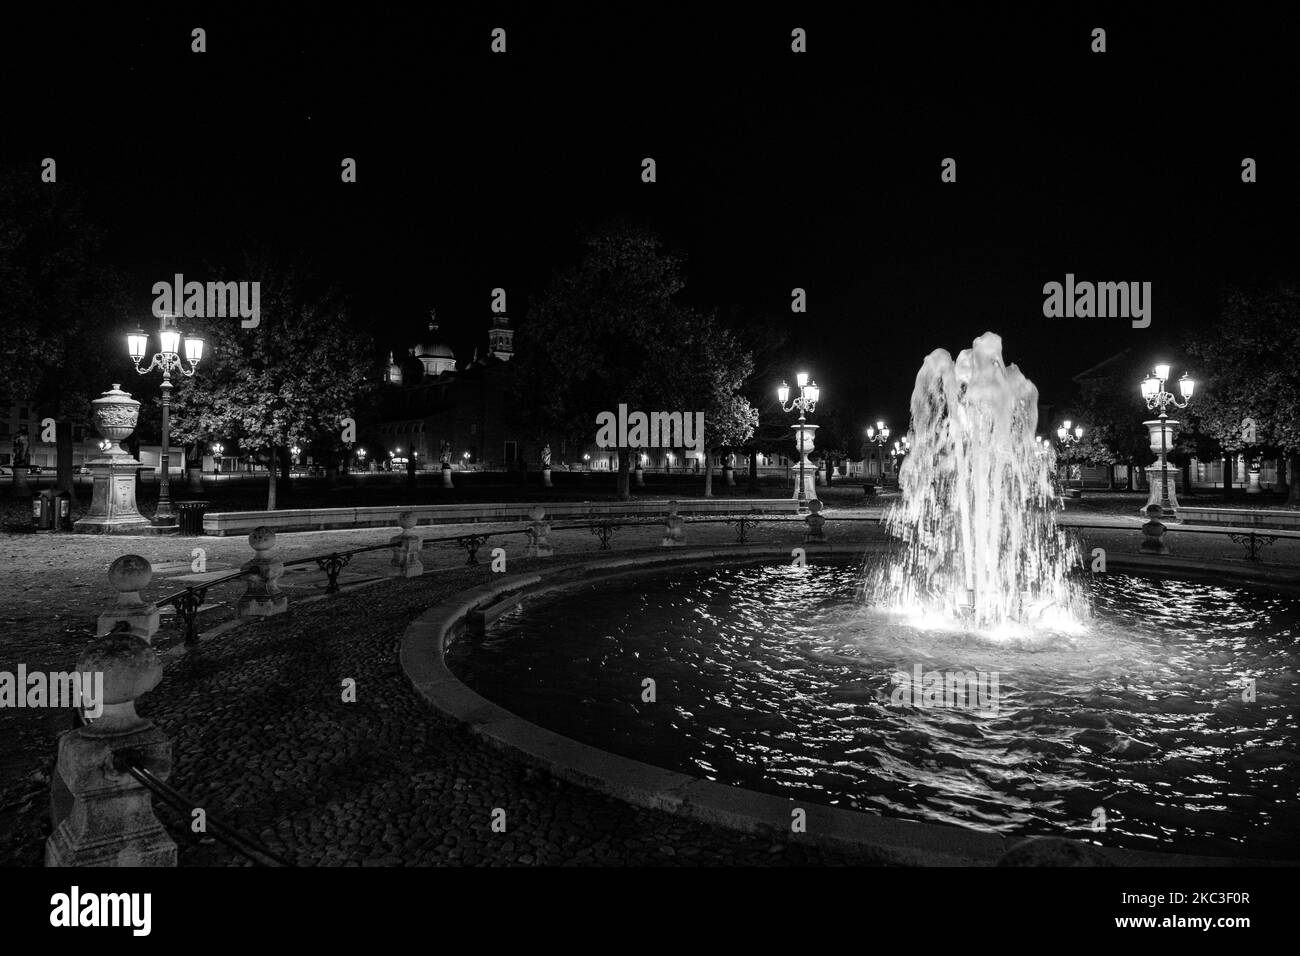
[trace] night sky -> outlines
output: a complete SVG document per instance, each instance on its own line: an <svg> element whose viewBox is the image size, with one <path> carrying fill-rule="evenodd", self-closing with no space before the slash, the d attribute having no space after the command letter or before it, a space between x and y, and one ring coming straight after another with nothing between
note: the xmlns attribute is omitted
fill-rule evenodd
<svg viewBox="0 0 1300 956"><path fill-rule="evenodd" d="M891 19L872 5L786 9L657 4L474 6L472 13L371 4L341 10L181 5L7 22L2 39L5 122L0 157L26 163L56 156L60 181L79 185L109 232L106 253L138 278L140 316L148 317L152 283L178 272L199 280L219 278L206 265L232 261L251 238L306 252L351 291L359 315L387 348L414 343L433 304L462 360L486 340L490 289L505 286L516 327L552 270L572 260L580 227L620 217L653 227L687 259L687 297L698 303L788 316L791 287L808 289L809 315L792 318L791 368L806 366L823 385L823 400L903 422L914 371L932 348L960 349L991 328L1047 398L1065 398L1069 377L1129 345L1157 347L1188 324L1211 321L1223 283L1295 278L1300 154L1293 145L1297 24L1253 11L1132 15L1119 5L1015 13L928 6L909 19ZM1093 281L1152 281L1153 326L1139 331L1123 319L1044 319L1042 285L1070 272ZM493 26L508 29L508 54L488 52ZM358 159L358 184L339 182L341 157ZM808 54L790 53L790 29L808 30ZM1258 159L1259 183L1240 182L1242 157ZM1092 27L1106 27L1108 53L1089 53ZM957 158L958 183L940 183L940 159ZM207 29L208 53L190 53L192 27ZM657 159L658 183L640 182L642 157Z"/></svg>

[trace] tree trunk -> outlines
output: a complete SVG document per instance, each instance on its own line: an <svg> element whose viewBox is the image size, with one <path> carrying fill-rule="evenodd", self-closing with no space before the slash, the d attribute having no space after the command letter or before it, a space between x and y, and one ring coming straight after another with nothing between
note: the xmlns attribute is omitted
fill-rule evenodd
<svg viewBox="0 0 1300 956"><path fill-rule="evenodd" d="M1235 465L1235 456L1231 455L1225 455L1223 465L1224 465L1223 476L1223 497L1225 501L1230 499L1231 493L1232 475Z"/></svg>
<svg viewBox="0 0 1300 956"><path fill-rule="evenodd" d="M758 454L756 449L749 451L749 487L751 491L757 491L758 486L757 457Z"/></svg>
<svg viewBox="0 0 1300 956"><path fill-rule="evenodd" d="M1288 467L1288 457L1284 454L1280 454L1276 461L1277 468L1276 477L1275 490L1282 493L1288 492L1289 486L1288 475L1291 471Z"/></svg>
<svg viewBox="0 0 1300 956"><path fill-rule="evenodd" d="M707 498L712 497L712 461L713 455L712 450L706 450L705 455L706 455L704 479L704 489L703 496Z"/></svg>
<svg viewBox="0 0 1300 956"><path fill-rule="evenodd" d="M1287 468L1289 476L1289 495L1285 506L1292 508L1300 508L1300 453L1290 453L1287 457Z"/></svg>
<svg viewBox="0 0 1300 956"><path fill-rule="evenodd" d="M617 487L618 501L629 501L631 497L629 463L630 457L629 450L625 448L618 448L618 472Z"/></svg>
<svg viewBox="0 0 1300 956"><path fill-rule="evenodd" d="M1115 489L1115 466L1113 462L1107 463L1107 472L1108 476L1107 483L1107 490L1112 491Z"/></svg>
<svg viewBox="0 0 1300 956"><path fill-rule="evenodd" d="M56 439L56 475L55 490L66 492L75 500L75 492L73 478L73 464L72 425L70 421L58 421L56 425L55 435Z"/></svg>
<svg viewBox="0 0 1300 956"><path fill-rule="evenodd" d="M269 452L268 459L268 490L267 511L273 511L276 509L277 501L277 450L275 446L272 446Z"/></svg>

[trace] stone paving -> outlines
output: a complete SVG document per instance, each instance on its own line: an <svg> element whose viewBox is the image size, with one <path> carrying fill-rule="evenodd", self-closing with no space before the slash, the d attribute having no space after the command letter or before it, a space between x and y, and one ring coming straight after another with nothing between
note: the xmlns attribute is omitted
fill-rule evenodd
<svg viewBox="0 0 1300 956"><path fill-rule="evenodd" d="M311 603L302 599L323 594L325 576L312 563L282 578L291 602L290 614L226 632L170 662L163 682L140 706L176 741L173 785L203 803L211 815L262 839L269 848L300 864L812 863L867 862L699 826L659 812L638 809L561 782L489 747L421 706L397 667L396 646L404 627L423 609L486 578L487 566L465 567L465 551L453 544L428 544L422 559L435 572L419 579L376 583ZM122 553L144 554L157 569L148 600L177 590L192 578L192 548L204 548L208 575L236 567L252 555L245 538L119 538L0 535L5 572L0 577L0 669L67 670L93 632L95 616L113 600L104 571ZM20 710L0 715L0 863L39 865L48 825L49 778L58 733L69 725L67 712ZM281 535L278 551L284 560L388 541L395 528ZM1178 555L1245 563L1240 548L1222 536L1171 535ZM210 840L181 844L182 865L239 864L245 861ZM827 510L831 540L881 539L875 522L836 523L836 517L868 517L866 512ZM600 541L587 530L553 531L556 561L597 552ZM1089 543L1118 553L1136 551L1140 538L1135 526L1089 532ZM200 622L205 629L228 618L242 584L214 588ZM750 541L794 546L801 528L787 521L761 524L747 532ZM617 530L610 544L617 549L653 547L661 535L658 526ZM382 575L388 551L358 556L341 579L344 583ZM689 543L733 543L737 531L721 523L689 525ZM523 535L491 541L478 556L485 561L496 544L506 547L511 572L537 565L521 557ZM1283 540L1265 552L1269 564L1300 566L1300 543ZM493 525L421 526L426 538L492 531ZM176 629L166 618L154 643L162 649L177 643ZM507 833L491 833L488 817L495 806L507 811ZM357 680L358 703L341 703L341 681L348 676ZM173 834L187 829L164 808Z"/></svg>

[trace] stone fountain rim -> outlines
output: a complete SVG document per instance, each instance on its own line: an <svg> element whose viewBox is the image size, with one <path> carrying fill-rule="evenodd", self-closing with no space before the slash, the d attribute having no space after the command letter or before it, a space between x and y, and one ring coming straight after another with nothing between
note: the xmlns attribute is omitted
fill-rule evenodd
<svg viewBox="0 0 1300 956"><path fill-rule="evenodd" d="M556 777L633 804L740 831L873 855L883 863L905 865L991 866L1023 839L953 826L899 819L811 803L705 780L608 752L531 723L477 693L452 673L444 658L449 639L461 633L471 615L487 621L525 597L670 567L764 562L789 559L790 549L765 545L734 545L724 549L708 547L595 558L533 573L504 576L490 584L460 592L420 614L403 632L399 649L400 666L417 693L435 710L465 726L473 734ZM1116 866L1288 866L1300 862L1243 859L1109 848L1080 843ZM804 545L809 558L837 561L859 559L867 548L859 545ZM1182 575L1182 569L1150 559L1132 563L1113 558L1108 565L1117 569ZM790 832L791 810L797 806L807 812L807 831L797 837Z"/></svg>

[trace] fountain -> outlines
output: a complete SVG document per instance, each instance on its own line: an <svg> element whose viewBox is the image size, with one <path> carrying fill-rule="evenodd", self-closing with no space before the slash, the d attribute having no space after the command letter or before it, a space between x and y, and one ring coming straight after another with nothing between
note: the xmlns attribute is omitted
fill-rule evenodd
<svg viewBox="0 0 1300 956"><path fill-rule="evenodd" d="M1239 859L1292 859L1300 826L1300 754L1294 720L1300 664L1300 595L1257 589L1253 574L1217 565L1218 581L1183 580L1152 562L1164 525L1148 521L1142 557L1112 553L1108 569L1084 568L1079 547L1054 520L1063 503L1053 483L1054 453L1036 441L1038 390L1014 365L1004 364L1000 336L987 332L954 359L942 349L924 359L911 399L910 451L900 474L902 500L886 516L891 542L882 550L874 532L864 550L877 556L864 576L855 554L835 551L792 564L786 546L761 554L683 554L681 567L649 566L582 583L537 582L535 600L511 604L481 637L448 641L445 662L457 679L519 718L586 745L697 778L692 788L718 784L870 814L1015 836L1081 838L1116 850L1163 850ZM667 706L635 695L651 676ZM581 771L599 779L603 761Z"/></svg>
<svg viewBox="0 0 1300 956"><path fill-rule="evenodd" d="M1023 633L1026 625L1069 627L1087 617L1087 598L1072 571L1081 566L1077 548L1054 523L1052 514L1062 506L1053 484L1054 456L1035 441L1038 391L1016 366L1003 363L1001 337L989 331L954 360L946 350L932 351L919 370L911 400L910 449L900 472L901 501L887 514L886 527L900 545L868 572L864 589L869 602L916 618L956 622L994 636Z"/></svg>

